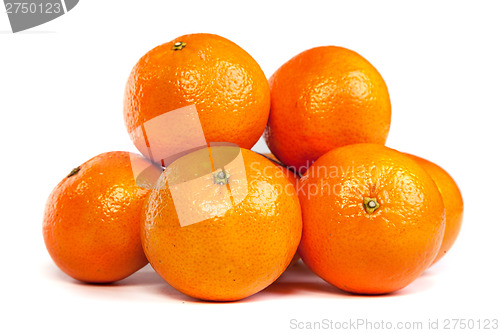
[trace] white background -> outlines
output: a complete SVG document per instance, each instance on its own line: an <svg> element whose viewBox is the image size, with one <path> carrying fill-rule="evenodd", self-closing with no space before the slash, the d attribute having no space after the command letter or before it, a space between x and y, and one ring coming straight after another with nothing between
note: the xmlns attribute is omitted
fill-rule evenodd
<svg viewBox="0 0 500 333"><path fill-rule="evenodd" d="M112 331L116 332L241 331L285 332L293 330L289 321L347 321L362 318L376 322L422 321L425 329L429 320L453 318L476 319L499 319L499 283L500 185L498 173L500 102L500 1L409 1L265 1L109 1L82 0L72 11L60 18L22 33L11 34L6 13L0 12L0 96L2 161L0 165L3 180L0 187L1 223L0 301L4 306L0 316L0 331ZM52 189L73 167L102 152L114 150L135 150L127 135L122 119L122 98L126 80L133 65L148 49L193 31L219 34L239 44L257 60L268 77L283 63L296 54L314 46L337 45L355 50L369 60L382 74L389 88L393 109L392 125L387 146L425 157L441 165L451 173L461 188L465 203L465 215L462 231L452 251L407 288L390 295L375 297L354 296L340 292L316 277L301 264L284 274L275 284L253 297L235 303L205 303L184 296L167 285L149 267L112 286L90 286L81 284L64 275L52 262L44 247L41 228L45 200ZM260 141L254 149L264 152L266 145Z"/></svg>

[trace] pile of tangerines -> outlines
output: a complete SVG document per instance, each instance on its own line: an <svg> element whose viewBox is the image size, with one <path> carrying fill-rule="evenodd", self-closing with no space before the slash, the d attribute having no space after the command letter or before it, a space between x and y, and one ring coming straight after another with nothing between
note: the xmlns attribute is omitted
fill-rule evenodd
<svg viewBox="0 0 500 333"><path fill-rule="evenodd" d="M164 280L179 291L198 299L226 301L243 299L266 288L300 257L314 273L340 289L357 294L389 293L407 286L451 248L462 225L463 203L459 189L448 173L434 163L384 146L390 128L391 106L387 87L379 72L365 59L354 51L334 46L318 47L302 52L281 66L268 80L254 59L233 42L213 34L193 34L180 37L147 52L134 67L126 84L124 114L127 132L142 155L125 152L104 152L73 169L50 194L44 214L43 233L46 247L57 266L73 278L90 283L111 283L127 277L149 263ZM261 154L250 150L263 134L271 154Z"/></svg>

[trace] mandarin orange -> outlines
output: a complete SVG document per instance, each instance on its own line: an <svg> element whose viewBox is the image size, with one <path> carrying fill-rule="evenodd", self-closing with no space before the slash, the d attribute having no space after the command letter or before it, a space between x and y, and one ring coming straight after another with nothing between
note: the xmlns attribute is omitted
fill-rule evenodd
<svg viewBox="0 0 500 333"><path fill-rule="evenodd" d="M255 60L245 51L234 43L222 37L212 34L199 33L182 36L148 51L134 66L127 82L124 100L124 115L126 128L134 143L144 155L149 156L142 143L142 136L148 129L143 126L156 117L187 107L195 105L198 119L192 119L193 115L188 115L188 119L173 118L172 123L162 124L161 128L147 132L146 145L151 141L162 140L158 137L175 130L179 137L185 132L192 132L192 127L196 122L200 122L206 142L230 142L249 149L256 143L264 131L268 118L270 106L270 89L265 75ZM191 138L180 138L174 143L178 146Z"/></svg>
<svg viewBox="0 0 500 333"><path fill-rule="evenodd" d="M433 263L434 263L441 259L451 248L455 242L461 229L464 207L463 199L460 190L452 177L442 168L434 163L414 155L406 154L417 161L430 175L436 184L442 196L446 212L446 226L443 241L437 256Z"/></svg>
<svg viewBox="0 0 500 333"><path fill-rule="evenodd" d="M368 61L356 52L341 47L327 46L307 50L294 57L279 68L269 79L271 91L271 110L265 134L265 139L272 153L285 164L293 167L301 174L319 157L330 150L340 146L357 143L371 143L384 144L389 132L391 117L391 105L387 87L381 75Z"/></svg>
<svg viewBox="0 0 500 333"><path fill-rule="evenodd" d="M159 176L159 168L137 155L126 152L109 152L98 155L76 168L56 186L48 198L43 221L43 235L48 252L58 267L68 275L80 281L92 283L107 283L122 280L148 263L142 249L140 238L140 219L143 202L149 191L148 186L138 186L132 168L132 163Z"/></svg>
<svg viewBox="0 0 500 333"><path fill-rule="evenodd" d="M265 288L278 278L291 262L300 241L302 225L299 200L292 186L279 167L255 152L233 147L211 147L192 152L177 160L166 168L157 185L146 199L142 225L142 239L144 250L152 266L167 283L188 296L205 300L226 301L237 300L250 296Z"/></svg>
<svg viewBox="0 0 500 333"><path fill-rule="evenodd" d="M378 144L356 144L335 149L320 157L301 178L298 191L303 213L303 232L299 252L306 265L323 279L339 288L353 293L370 294L388 293L403 288L413 281L433 262L440 248L445 229L445 209L439 190L425 170L415 161L402 153Z"/></svg>

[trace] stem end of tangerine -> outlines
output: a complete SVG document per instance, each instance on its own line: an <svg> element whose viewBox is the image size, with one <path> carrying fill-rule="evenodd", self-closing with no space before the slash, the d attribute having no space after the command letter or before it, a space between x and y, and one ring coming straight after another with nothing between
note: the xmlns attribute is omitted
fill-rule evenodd
<svg viewBox="0 0 500 333"><path fill-rule="evenodd" d="M380 207L380 205L377 201L376 198L370 198L366 197L363 199L363 203L365 211L369 214L371 214Z"/></svg>
<svg viewBox="0 0 500 333"><path fill-rule="evenodd" d="M68 174L67 178L69 178L75 175L81 170L80 166L79 166L75 168L71 170L72 171Z"/></svg>
<svg viewBox="0 0 500 333"><path fill-rule="evenodd" d="M172 47L172 50L176 51L181 50L187 45L186 42L178 41L180 42L175 42Z"/></svg>
<svg viewBox="0 0 500 333"><path fill-rule="evenodd" d="M213 173L214 179L214 184L221 185L226 185L229 183L229 179L230 175L226 170L222 169L221 171L216 171L218 172Z"/></svg>

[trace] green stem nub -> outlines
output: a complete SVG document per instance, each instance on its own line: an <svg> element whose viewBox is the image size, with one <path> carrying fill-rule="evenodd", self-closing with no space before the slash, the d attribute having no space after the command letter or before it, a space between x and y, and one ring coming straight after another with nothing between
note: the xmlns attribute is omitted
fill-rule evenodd
<svg viewBox="0 0 500 333"><path fill-rule="evenodd" d="M172 48L172 50L176 51L181 50L186 46L186 43L184 42L178 41L180 42L175 42Z"/></svg>
<svg viewBox="0 0 500 333"><path fill-rule="evenodd" d="M67 178L69 178L75 175L81 170L80 166L77 167L73 169L72 170L68 175Z"/></svg>
<svg viewBox="0 0 500 333"><path fill-rule="evenodd" d="M224 185L228 184L230 175L227 171L222 169L221 171L216 171L218 172L213 173L214 179L214 184L220 185Z"/></svg>
<svg viewBox="0 0 500 333"><path fill-rule="evenodd" d="M377 202L376 198L371 198L365 197L363 201L364 206L365 210L368 214L371 214L380 207L379 203Z"/></svg>

